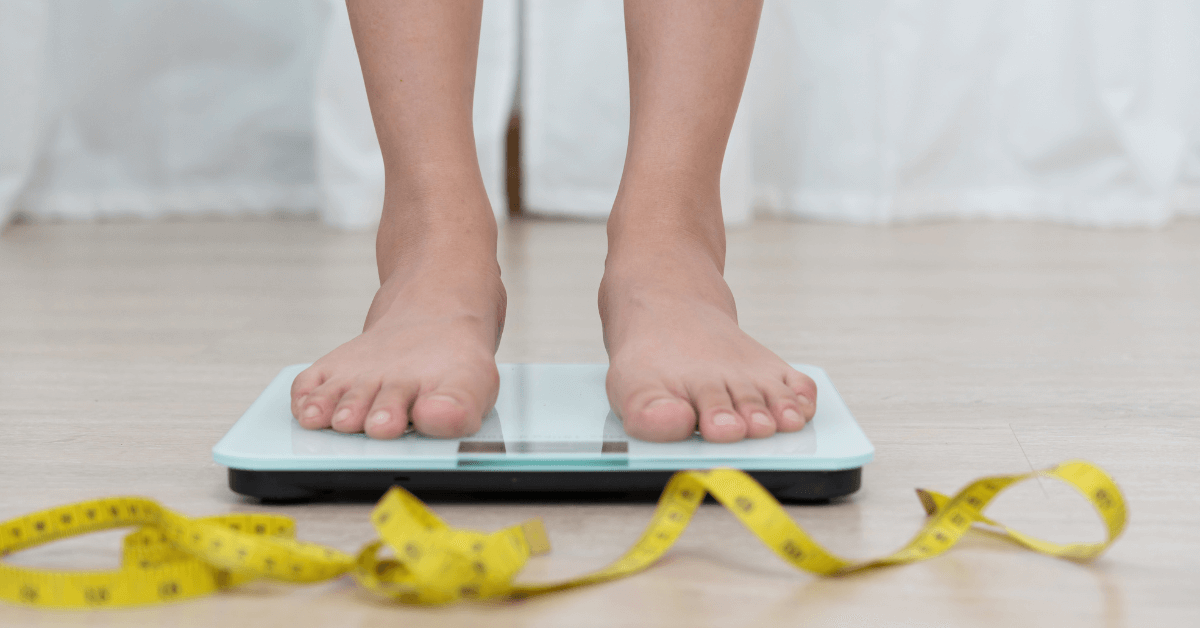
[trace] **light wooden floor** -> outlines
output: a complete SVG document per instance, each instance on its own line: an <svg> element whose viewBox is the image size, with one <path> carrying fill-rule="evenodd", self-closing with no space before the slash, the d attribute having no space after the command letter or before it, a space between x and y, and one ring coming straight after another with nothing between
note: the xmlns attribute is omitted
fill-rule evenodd
<svg viewBox="0 0 1200 628"><path fill-rule="evenodd" d="M1184 626L1200 620L1200 223L1192 220L1158 231L1101 231L1018 224L931 225L887 229L767 222L731 232L728 273L746 329L786 358L825 366L878 450L858 494L838 504L789 509L818 539L842 554L863 558L893 550L908 538L924 518L911 489L920 485L948 493L979 474L1026 471L1078 456L1099 464L1115 475L1131 502L1131 524L1125 536L1096 564L1081 565L1034 555L986 538L969 539L947 556L925 563L829 581L790 570L717 507L705 507L676 548L650 572L620 582L514 604L465 604L442 609L399 608L373 602L346 580L304 588L257 584L204 600L132 611L52 612L0 605L0 625L75 626L459 626L876 626ZM357 332L375 286L371 235L339 233L304 221L17 226L0 239L0 520L63 502L116 494L144 494L193 515L261 509L296 517L302 537L353 551L373 536L366 503L265 507L239 498L227 490L225 470L210 461L210 448L283 365L313 360ZM605 250L602 225L517 221L503 229L502 260L511 301L500 361L604 361L594 296ZM637 537L652 508L647 504L510 504L438 506L451 524L491 530L537 514L544 517L556 550L527 568L529 579L568 576L606 564ZM1032 483L1006 497L991 510L1000 520L1056 540L1098 539L1099 527L1087 506L1060 486ZM99 568L115 565L119 534L105 533L9 557L16 564Z"/></svg>

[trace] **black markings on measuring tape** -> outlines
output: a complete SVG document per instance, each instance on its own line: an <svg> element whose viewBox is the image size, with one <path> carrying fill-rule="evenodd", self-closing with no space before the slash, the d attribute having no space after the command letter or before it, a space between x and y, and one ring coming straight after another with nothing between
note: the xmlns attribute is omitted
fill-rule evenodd
<svg viewBox="0 0 1200 628"><path fill-rule="evenodd" d="M178 595L180 591L179 582L172 580L161 582L158 588L158 594L160 598L170 598Z"/></svg>
<svg viewBox="0 0 1200 628"><path fill-rule="evenodd" d="M1102 488L1098 488L1093 494L1097 504L1102 509L1108 510L1113 506L1113 502L1108 492Z"/></svg>
<svg viewBox="0 0 1200 628"><path fill-rule="evenodd" d="M265 569L269 571L273 570L275 563L274 559L270 557L266 557L263 562Z"/></svg>
<svg viewBox="0 0 1200 628"><path fill-rule="evenodd" d="M19 595L21 600L27 603L35 603L39 597L39 590L35 585L25 584L19 589Z"/></svg>
<svg viewBox="0 0 1200 628"><path fill-rule="evenodd" d="M265 533L266 529L264 524L259 523L255 525L254 532L257 534L261 535Z"/></svg>
<svg viewBox="0 0 1200 628"><path fill-rule="evenodd" d="M61 515L60 519L63 524L70 524L72 520L72 516L68 513L64 513L66 514Z"/></svg>
<svg viewBox="0 0 1200 628"><path fill-rule="evenodd" d="M965 517L960 513L955 512L950 519L951 523L959 527L963 527L969 523Z"/></svg>
<svg viewBox="0 0 1200 628"><path fill-rule="evenodd" d="M482 574L486 573L486 565L481 561L475 561L472 566L475 572L482 575Z"/></svg>
<svg viewBox="0 0 1200 628"><path fill-rule="evenodd" d="M116 506L111 506L110 509L111 515L114 517L118 517L120 514L119 508Z"/></svg>
<svg viewBox="0 0 1200 628"><path fill-rule="evenodd" d="M972 495L967 497L965 501L970 505L977 508L982 505L982 501L978 498Z"/></svg>
<svg viewBox="0 0 1200 628"><path fill-rule="evenodd" d="M799 561L803 559L805 555L804 551L797 542L792 539L786 539L780 547L780 551L792 561Z"/></svg>
<svg viewBox="0 0 1200 628"><path fill-rule="evenodd" d="M735 503L744 513L748 513L752 511L754 507L754 502L748 498L744 496L739 496L735 499Z"/></svg>
<svg viewBox="0 0 1200 628"><path fill-rule="evenodd" d="M484 548L484 544L482 542L478 541L472 545L472 550L477 553L482 552Z"/></svg>
<svg viewBox="0 0 1200 628"><path fill-rule="evenodd" d="M96 512L94 508L90 508L86 510L85 515L89 520L94 520L95 518Z"/></svg>
<svg viewBox="0 0 1200 628"><path fill-rule="evenodd" d="M11 533L14 538L19 538L21 535L21 529L15 527L11 529Z"/></svg>
<svg viewBox="0 0 1200 628"><path fill-rule="evenodd" d="M93 605L100 605L105 604L111 601L111 595L106 587L101 586L99 587L93 587L85 589L84 594L85 601Z"/></svg>
<svg viewBox="0 0 1200 628"><path fill-rule="evenodd" d="M679 492L681 497L686 500L690 500L693 495L690 489L683 489Z"/></svg>
<svg viewBox="0 0 1200 628"><path fill-rule="evenodd" d="M460 595L465 598L473 598L479 596L479 590L476 586L472 585L465 585L460 588Z"/></svg>
<svg viewBox="0 0 1200 628"><path fill-rule="evenodd" d="M382 511L376 515L376 522L381 525L387 522L390 516L390 512L386 511Z"/></svg>
<svg viewBox="0 0 1200 628"><path fill-rule="evenodd" d="M410 542L405 545L405 552L410 558L414 560L418 560L421 556L421 549L415 544Z"/></svg>
<svg viewBox="0 0 1200 628"><path fill-rule="evenodd" d="M46 526L45 522L41 520L35 521L35 529L39 532L44 531Z"/></svg>

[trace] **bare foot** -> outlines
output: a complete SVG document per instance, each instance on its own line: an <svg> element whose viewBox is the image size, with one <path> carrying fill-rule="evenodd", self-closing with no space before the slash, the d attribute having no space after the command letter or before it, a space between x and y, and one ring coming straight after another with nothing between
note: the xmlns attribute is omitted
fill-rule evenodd
<svg viewBox="0 0 1200 628"><path fill-rule="evenodd" d="M723 279L724 233L697 236L696 226L669 221L621 220L616 209L610 225L610 247L598 300L610 362L606 385L610 403L623 419L625 431L635 438L653 441L676 441L690 437L697 428L707 441L731 442L801 429L815 412L816 388L813 382L738 328L733 296ZM719 223L706 231L724 228Z"/></svg>
<svg viewBox="0 0 1200 628"><path fill-rule="evenodd" d="M477 432L483 415L494 405L500 381L494 357L504 319L506 297L495 256L495 224L488 208L476 228L450 224L442 233L418 221L399 229L381 225L381 244L390 238L387 233L404 234L394 252L380 251L382 285L371 305L362 334L332 351L295 378L292 388L292 412L305 429L332 428L338 432L364 432L373 438L395 438L404 433L408 424L425 435L449 439Z"/></svg>

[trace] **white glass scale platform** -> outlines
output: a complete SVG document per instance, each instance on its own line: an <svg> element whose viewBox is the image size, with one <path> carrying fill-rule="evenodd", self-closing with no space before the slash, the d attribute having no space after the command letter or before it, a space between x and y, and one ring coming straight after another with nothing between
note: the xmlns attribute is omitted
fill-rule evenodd
<svg viewBox="0 0 1200 628"><path fill-rule="evenodd" d="M861 467L872 459L874 450L822 368L800 364L792 365L815 381L818 389L816 416L802 431L726 444L704 442L698 435L682 442L655 443L629 438L609 406L605 392L606 364L500 364L501 385L497 402L476 434L462 439L432 439L412 432L393 440L375 440L360 434L305 430L291 415L289 393L293 378L308 365L293 365L283 370L213 449L214 461L230 468L230 486L235 492L270 500L290 500L353 492L380 493L395 484L414 492L488 493L503 492L658 492L675 470L732 467L747 471L782 500L824 500L852 493L861 485Z"/></svg>

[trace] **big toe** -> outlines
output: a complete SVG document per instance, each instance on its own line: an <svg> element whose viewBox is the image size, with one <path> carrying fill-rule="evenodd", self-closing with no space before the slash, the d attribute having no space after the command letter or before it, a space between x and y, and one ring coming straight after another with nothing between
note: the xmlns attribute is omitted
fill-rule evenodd
<svg viewBox="0 0 1200 628"><path fill-rule="evenodd" d="M482 420L481 411L470 406L476 405L460 399L463 395L452 395L441 391L419 397L413 406L411 415L414 428L423 434L437 438L455 438L469 435L478 430Z"/></svg>
<svg viewBox="0 0 1200 628"><path fill-rule="evenodd" d="M630 404L629 409L622 411L625 432L636 439L656 442L667 442L684 440L695 432L697 422L695 410L689 402L664 391L660 394L651 396L645 400Z"/></svg>
<svg viewBox="0 0 1200 628"><path fill-rule="evenodd" d="M427 392L420 394L414 402L410 415L414 429L425 435L438 438L457 438L470 435L479 430L483 416L495 403L499 387L499 374L493 362L487 362L484 368L465 370L457 376L452 376Z"/></svg>

